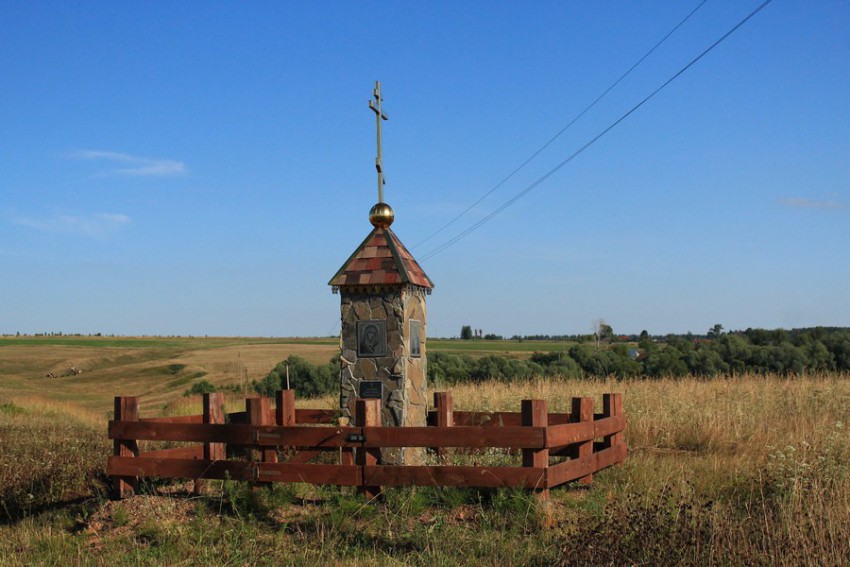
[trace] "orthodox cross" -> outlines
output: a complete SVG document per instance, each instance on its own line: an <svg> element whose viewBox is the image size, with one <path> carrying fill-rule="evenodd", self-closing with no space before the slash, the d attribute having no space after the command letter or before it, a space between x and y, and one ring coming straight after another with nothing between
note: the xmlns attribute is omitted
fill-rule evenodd
<svg viewBox="0 0 850 567"><path fill-rule="evenodd" d="M380 88L380 82L376 80L376 85L373 91L375 101L369 100L369 108L376 114L377 140L377 147L376 168L378 176L378 201L383 204L383 187L385 183L383 175L382 164L382 137L381 120L388 120L388 116L382 111L381 104L382 100Z"/></svg>

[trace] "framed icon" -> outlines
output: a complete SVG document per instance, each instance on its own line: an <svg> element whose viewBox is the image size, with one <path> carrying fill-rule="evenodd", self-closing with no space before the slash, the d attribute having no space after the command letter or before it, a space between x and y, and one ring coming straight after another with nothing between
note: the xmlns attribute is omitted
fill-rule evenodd
<svg viewBox="0 0 850 567"><path fill-rule="evenodd" d="M357 353L358 357L370 358L379 357L385 357L387 352L387 341L386 320L368 320L366 321L357 321Z"/></svg>
<svg viewBox="0 0 850 567"><path fill-rule="evenodd" d="M409 324L410 326L410 358L421 358L421 346L422 330L421 321L417 320L410 320Z"/></svg>

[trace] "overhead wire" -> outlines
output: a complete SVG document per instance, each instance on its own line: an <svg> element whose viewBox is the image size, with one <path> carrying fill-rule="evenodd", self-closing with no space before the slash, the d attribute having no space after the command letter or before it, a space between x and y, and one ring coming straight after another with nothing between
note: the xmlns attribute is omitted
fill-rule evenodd
<svg viewBox="0 0 850 567"><path fill-rule="evenodd" d="M726 39L773 1L766 0L752 11L722 36L638 103L586 143L546 173L489 214L446 242L421 257L422 262L442 252L486 223L545 181L604 136L641 107Z"/></svg>
<svg viewBox="0 0 850 567"><path fill-rule="evenodd" d="M547 148L589 111L657 49L709 0L703 0L627 70L601 93L600 95L581 111L566 125L517 167L477 200L452 219L424 239L415 244L410 248L415 248L432 239L460 219L508 181Z"/></svg>

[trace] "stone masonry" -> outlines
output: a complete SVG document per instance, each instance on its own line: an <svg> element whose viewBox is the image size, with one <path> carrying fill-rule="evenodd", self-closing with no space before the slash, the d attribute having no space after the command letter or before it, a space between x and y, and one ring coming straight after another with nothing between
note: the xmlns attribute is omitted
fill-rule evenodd
<svg viewBox="0 0 850 567"><path fill-rule="evenodd" d="M382 424L386 426L424 426L427 418L427 367L425 347L426 306L424 289L416 286L394 286L381 290L341 289L341 388L340 407L343 417L351 418L354 400L359 396L361 381L380 381L383 385L382 410ZM357 321L386 321L387 356L379 357L358 357ZM415 464L421 460L421 451L413 449L388 449L383 451L382 461L398 464ZM411 322L419 327L420 353L411 352Z"/></svg>

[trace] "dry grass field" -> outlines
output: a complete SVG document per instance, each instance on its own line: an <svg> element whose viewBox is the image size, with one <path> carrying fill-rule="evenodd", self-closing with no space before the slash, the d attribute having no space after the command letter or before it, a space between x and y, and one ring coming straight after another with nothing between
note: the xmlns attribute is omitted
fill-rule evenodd
<svg viewBox="0 0 850 567"><path fill-rule="evenodd" d="M386 502L366 503L348 489L294 485L253 488L242 482L211 482L204 497L192 497L188 483L150 483L141 496L117 503L106 500L103 468L112 448L105 435L110 398L116 393L148 395L142 414L198 412L199 400L181 397L186 385L167 385L200 369L215 383L233 383L228 361L236 350L249 368L277 362L292 353L312 353L322 363L334 350L303 349L312 345L223 344L205 349L179 346L118 348L81 346L72 351L46 347L0 347L0 565L278 564L425 565L850 565L850 376L824 375L789 378L753 375L714 380L680 379L618 381L538 380L509 384L492 382L453 388L456 410L518 410L521 398L547 398L551 411L567 411L573 396L599 397L603 392L622 391L629 422L627 463L597 475L591 488L556 489L548 506L541 506L522 492L504 490L388 489ZM40 376L44 369L86 360L91 368L79 376L53 379ZM335 399L300 400L303 407L333 407ZM172 376L150 370L173 364L186 365Z"/></svg>
<svg viewBox="0 0 850 567"><path fill-rule="evenodd" d="M71 401L85 408L101 412L110 411L114 395L138 395L143 397L142 409L159 408L184 392L193 382L204 379L218 386L240 385L265 377L274 366L291 355L300 356L315 364L325 363L339 353L338 340L332 339L187 338L28 337L24 338L0 337L0 401L22 396L34 396L56 401ZM535 351L561 350L570 346L565 343L534 341L465 341L435 340L428 343L431 351L462 352L476 358L494 353L510 357L524 357ZM72 367L82 371L76 375L67 375Z"/></svg>
<svg viewBox="0 0 850 567"><path fill-rule="evenodd" d="M77 405L99 412L111 410L113 396L118 395L142 395L144 409L157 408L179 396L195 381L205 379L218 386L229 386L264 377L277 363L294 354L316 363L326 363L339 349L333 340L300 341L233 339L90 339L78 341L71 339L31 339L18 341L0 338L0 400L14 399L19 396L38 397L55 401L72 401ZM73 366L82 372L76 375L66 375Z"/></svg>

